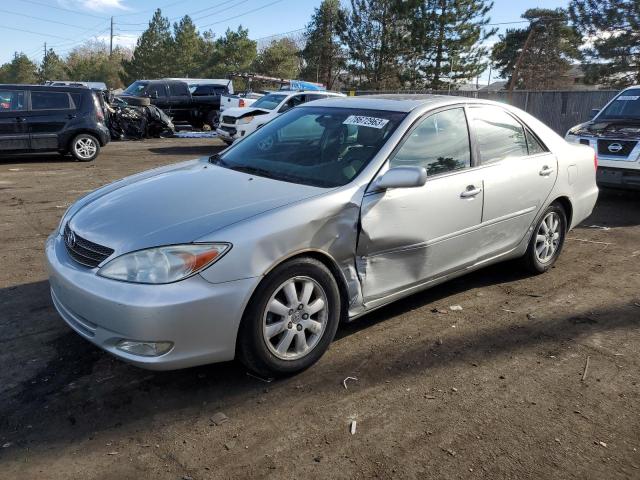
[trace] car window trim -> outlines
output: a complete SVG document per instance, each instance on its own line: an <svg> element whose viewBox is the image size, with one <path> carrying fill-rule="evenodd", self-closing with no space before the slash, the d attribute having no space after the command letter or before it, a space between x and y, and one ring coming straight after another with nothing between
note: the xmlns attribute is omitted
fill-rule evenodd
<svg viewBox="0 0 640 480"><path fill-rule="evenodd" d="M28 112L40 112L61 111L65 111L76 110L75 105L73 99L68 91L56 91L35 89L31 90L25 90L25 92L28 92ZM70 107L66 108L55 108L37 109L33 109L32 104L32 92L57 93L65 93L68 98Z"/></svg>

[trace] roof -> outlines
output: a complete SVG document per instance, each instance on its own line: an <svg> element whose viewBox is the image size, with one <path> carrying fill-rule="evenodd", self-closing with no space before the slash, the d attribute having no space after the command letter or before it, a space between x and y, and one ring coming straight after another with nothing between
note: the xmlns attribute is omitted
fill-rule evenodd
<svg viewBox="0 0 640 480"><path fill-rule="evenodd" d="M314 101L313 106L324 106L378 110L382 110L402 112L408 113L417 107L427 105L435 107L435 106L459 103L467 99L463 97L425 94L382 94L380 95L370 95L354 97L339 97Z"/></svg>
<svg viewBox="0 0 640 480"><path fill-rule="evenodd" d="M66 86L68 85L60 86L45 85L35 84L0 84L0 88L5 89L29 90L32 89L44 90L59 91L66 90L74 92L86 92L92 90L86 86Z"/></svg>

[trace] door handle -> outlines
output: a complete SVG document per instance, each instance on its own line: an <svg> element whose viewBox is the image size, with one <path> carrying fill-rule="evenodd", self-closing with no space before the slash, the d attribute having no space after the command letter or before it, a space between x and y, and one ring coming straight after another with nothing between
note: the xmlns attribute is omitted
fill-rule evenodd
<svg viewBox="0 0 640 480"><path fill-rule="evenodd" d="M68 114L68 119L73 119L77 117L77 115L75 114Z"/></svg>
<svg viewBox="0 0 640 480"><path fill-rule="evenodd" d="M539 175L542 176L547 176L551 175L554 171L554 169L549 167L545 165L539 172Z"/></svg>
<svg viewBox="0 0 640 480"><path fill-rule="evenodd" d="M467 198L474 197L477 195L482 192L482 188L477 188L473 185L469 185L460 195L461 198Z"/></svg>
<svg viewBox="0 0 640 480"><path fill-rule="evenodd" d="M16 117L16 121L20 123L25 122L26 120L26 118L24 117Z"/></svg>

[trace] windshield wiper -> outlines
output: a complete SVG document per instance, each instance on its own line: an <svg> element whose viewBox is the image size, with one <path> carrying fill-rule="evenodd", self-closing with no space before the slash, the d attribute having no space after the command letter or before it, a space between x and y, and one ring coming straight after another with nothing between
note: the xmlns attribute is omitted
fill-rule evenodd
<svg viewBox="0 0 640 480"><path fill-rule="evenodd" d="M209 163L220 166L225 167L227 166L226 162L223 160L219 153L216 153L212 155L208 158Z"/></svg>

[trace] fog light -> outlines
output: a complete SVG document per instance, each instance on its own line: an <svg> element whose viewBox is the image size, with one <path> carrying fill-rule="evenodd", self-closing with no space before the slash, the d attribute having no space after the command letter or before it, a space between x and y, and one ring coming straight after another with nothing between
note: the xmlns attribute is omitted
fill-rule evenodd
<svg viewBox="0 0 640 480"><path fill-rule="evenodd" d="M173 342L149 342L125 340L121 340L116 346L118 349L134 355L150 357L156 357L164 354L170 351L173 346Z"/></svg>

